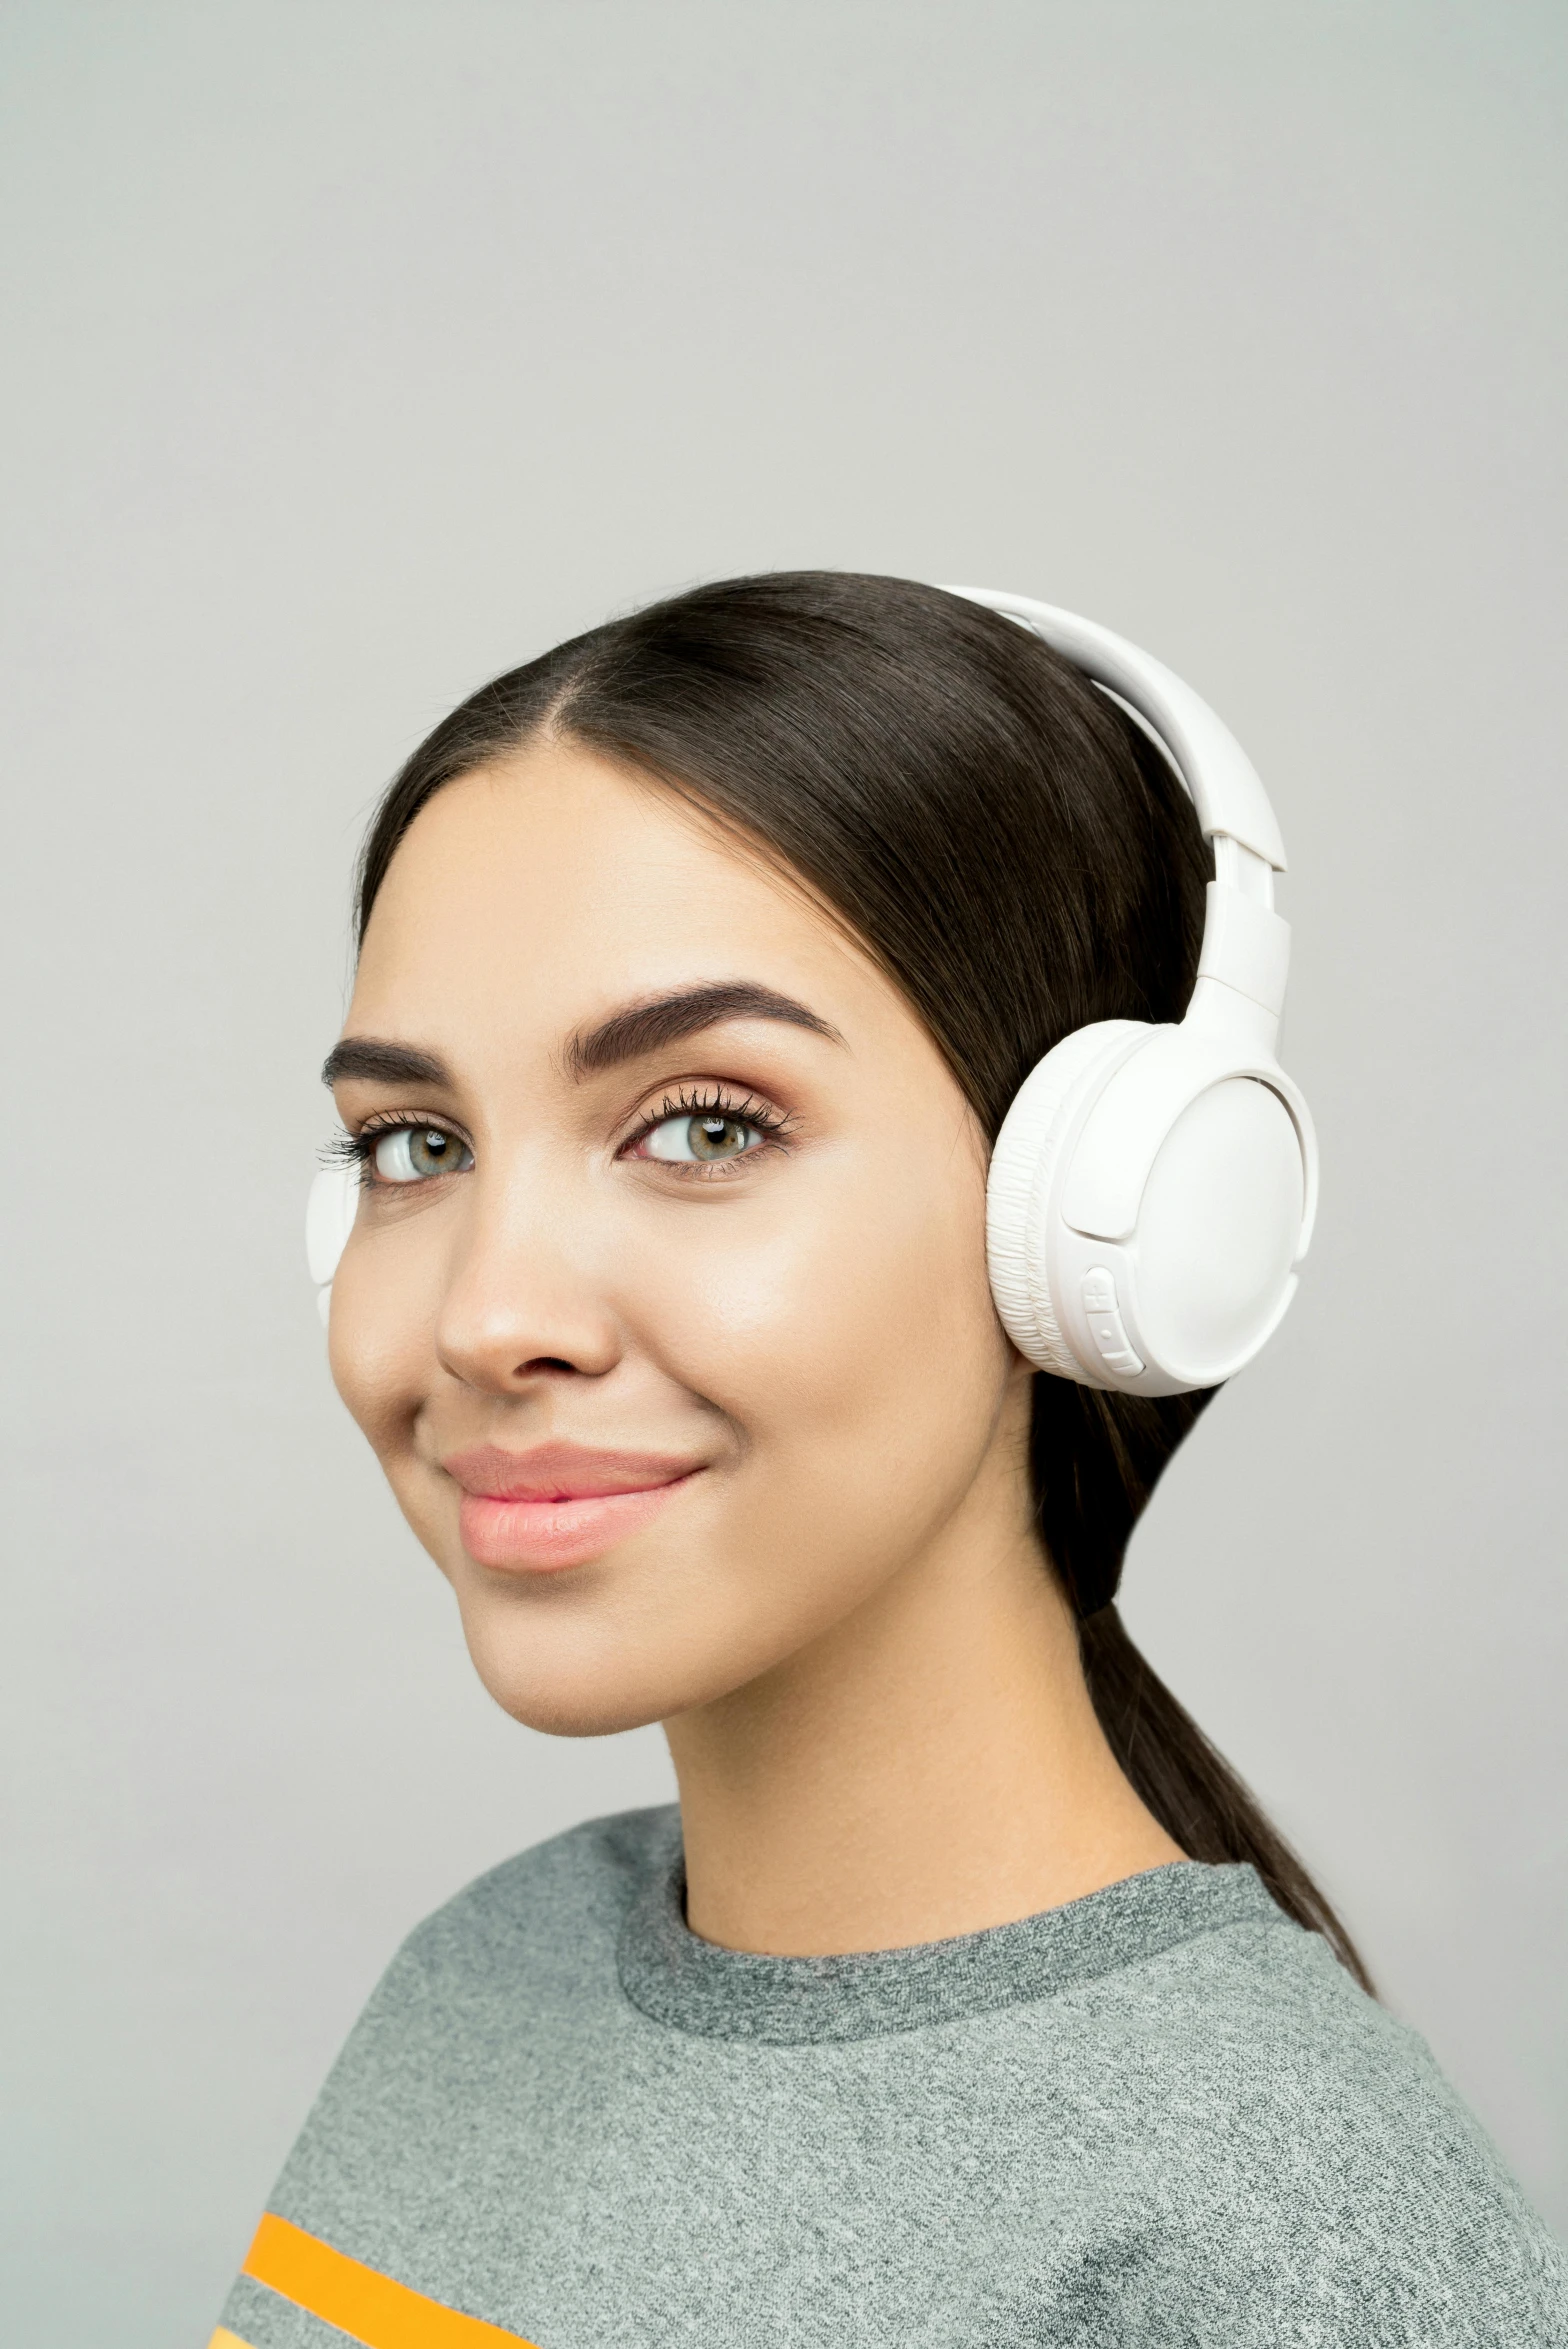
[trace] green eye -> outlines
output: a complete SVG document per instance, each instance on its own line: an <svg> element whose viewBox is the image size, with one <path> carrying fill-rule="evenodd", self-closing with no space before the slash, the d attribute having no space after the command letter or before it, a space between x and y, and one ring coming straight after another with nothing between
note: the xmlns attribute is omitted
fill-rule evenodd
<svg viewBox="0 0 1568 2349"><path fill-rule="evenodd" d="M376 1180L400 1184L416 1183L452 1171L464 1171L473 1165L472 1153L458 1136L436 1127L399 1127L376 1137L368 1157Z"/></svg>
<svg viewBox="0 0 1568 2349"><path fill-rule="evenodd" d="M645 1136L641 1154L666 1163L709 1163L736 1158L757 1146L764 1139L761 1129L748 1121L711 1111L663 1119Z"/></svg>

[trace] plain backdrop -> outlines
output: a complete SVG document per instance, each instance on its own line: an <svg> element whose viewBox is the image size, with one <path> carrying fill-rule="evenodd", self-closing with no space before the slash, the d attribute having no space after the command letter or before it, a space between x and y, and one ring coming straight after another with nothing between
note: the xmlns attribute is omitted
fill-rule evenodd
<svg viewBox="0 0 1568 2349"><path fill-rule="evenodd" d="M1548 0L1073 0L8 0L1 19L5 528L4 1431L8 2339L33 2349L200 2344L321 2073L403 1931L486 1864L583 1816L670 1793L658 1732L569 1746L515 1728L478 1689L449 1603L330 1390L301 1241L302 1198L330 1117L314 1076L343 1006L350 860L377 789L430 724L483 677L636 600L735 570L822 564L1005 585L1088 611L1152 648L1216 702L1264 771L1286 831L1297 944L1285 1054L1318 1112L1326 1172L1321 1237L1283 1337L1203 1422L1133 1545L1129 1623L1341 1901L1395 2009L1425 2033L1548 2217L1568 2229L1564 1582L1559 1511L1563 1349L1563 431L1568 17Z"/></svg>

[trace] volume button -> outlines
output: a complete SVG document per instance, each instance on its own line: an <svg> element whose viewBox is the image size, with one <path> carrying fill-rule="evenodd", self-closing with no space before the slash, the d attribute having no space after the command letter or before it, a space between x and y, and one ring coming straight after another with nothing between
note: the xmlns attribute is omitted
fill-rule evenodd
<svg viewBox="0 0 1568 2349"><path fill-rule="evenodd" d="M1123 1377L1142 1373L1145 1366L1132 1347L1120 1315L1114 1275L1107 1266L1094 1266L1084 1274L1081 1285L1081 1297L1091 1334L1105 1367Z"/></svg>

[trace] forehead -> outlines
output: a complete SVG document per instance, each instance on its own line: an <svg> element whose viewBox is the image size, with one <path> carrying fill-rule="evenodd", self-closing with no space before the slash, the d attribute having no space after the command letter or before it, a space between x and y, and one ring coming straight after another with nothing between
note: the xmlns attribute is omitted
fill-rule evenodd
<svg viewBox="0 0 1568 2349"><path fill-rule="evenodd" d="M806 998L836 1021L841 1013L914 1018L866 953L792 879L674 794L573 743L538 743L444 787L420 812L393 857L371 915L356 980L351 1025L382 1034L484 1026L549 1040L631 999L710 979L746 977Z"/></svg>

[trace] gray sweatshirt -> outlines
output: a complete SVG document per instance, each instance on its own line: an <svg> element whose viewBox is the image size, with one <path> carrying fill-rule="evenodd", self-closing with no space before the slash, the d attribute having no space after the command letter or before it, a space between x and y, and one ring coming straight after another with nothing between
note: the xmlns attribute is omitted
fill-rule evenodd
<svg viewBox="0 0 1568 2349"><path fill-rule="evenodd" d="M517 2339L548 2349L1040 2349L1568 2349L1568 2279L1559 2249L1418 2036L1358 1991L1324 1944L1280 1914L1251 1868L1183 1863L1150 1871L1036 1917L944 1943L866 1956L779 1960L726 1952L692 1937L683 1920L678 1814L657 1809L588 1824L487 1874L413 1933L369 2002L290 2157L218 2333L259 2349L497 2349Z"/></svg>

